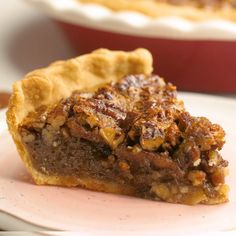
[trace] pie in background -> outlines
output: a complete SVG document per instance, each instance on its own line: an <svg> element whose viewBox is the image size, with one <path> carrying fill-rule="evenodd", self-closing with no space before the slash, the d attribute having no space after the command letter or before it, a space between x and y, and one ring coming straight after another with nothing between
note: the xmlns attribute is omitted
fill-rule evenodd
<svg viewBox="0 0 236 236"><path fill-rule="evenodd" d="M111 51L104 49L100 49L89 54L65 61L59 61L46 68L33 71L14 84L7 115L9 129L22 159L33 178L36 184L44 184L66 186L78 186L93 190L128 195L155 200L193 205L198 203L209 204L225 203L228 199L228 187L225 183L225 179L228 162L222 158L219 152L224 143L225 132L219 125L211 123L207 118L191 116L186 110L182 101L177 98L176 87L156 75L152 75L152 57L149 51L141 48L131 52Z"/></svg>
<svg viewBox="0 0 236 236"><path fill-rule="evenodd" d="M148 16L155 18L161 17L172 16L182 17L191 20L197 21L206 20L217 19L221 18L229 20L236 21L236 0L118 0L114 1L108 0L79 0L80 2L85 3L93 3L97 4L102 5L114 11L134 11L139 12Z"/></svg>

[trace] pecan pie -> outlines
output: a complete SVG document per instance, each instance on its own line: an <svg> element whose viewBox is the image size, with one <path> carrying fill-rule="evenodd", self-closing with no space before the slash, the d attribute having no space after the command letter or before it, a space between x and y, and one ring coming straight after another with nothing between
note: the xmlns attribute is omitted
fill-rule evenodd
<svg viewBox="0 0 236 236"><path fill-rule="evenodd" d="M211 123L206 117L193 117L185 110L183 102L177 98L175 86L152 74L152 58L149 52L144 49L138 49L132 52L110 51L102 48L90 54L66 61L57 62L46 68L29 73L24 79L15 83L7 115L9 128L21 157L37 184L46 184L66 186L79 186L94 190L135 196L148 199L159 200L175 203L194 204L202 203L207 204L223 203L227 201L228 187L225 183L226 168L228 164L221 156L219 152L224 143L225 132L219 125Z"/></svg>
<svg viewBox="0 0 236 236"><path fill-rule="evenodd" d="M115 11L136 11L155 18L157 17L170 16L180 16L192 20L206 20L214 18L222 18L230 20L236 21L236 0L118 0L114 1L106 0L79 0L80 2L87 3L94 3L102 5L111 9Z"/></svg>

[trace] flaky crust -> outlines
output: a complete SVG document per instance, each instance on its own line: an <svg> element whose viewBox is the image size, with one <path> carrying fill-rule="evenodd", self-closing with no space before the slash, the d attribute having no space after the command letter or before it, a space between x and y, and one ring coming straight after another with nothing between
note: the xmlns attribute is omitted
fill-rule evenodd
<svg viewBox="0 0 236 236"><path fill-rule="evenodd" d="M43 174L34 169L31 163L29 155L26 149L22 143L18 128L22 121L29 113L34 111L40 106L45 105L50 107L57 103L63 98L69 97L75 89L80 91L92 90L106 83L116 81L128 74L150 74L152 71L152 56L146 49L138 49L132 52L112 51L105 49L100 49L89 54L65 61L59 61L52 64L48 67L36 70L28 74L21 80L16 82L13 86L13 92L9 103L9 107L7 113L7 121L9 129L20 155L27 168L32 175L34 181L38 184L44 184L68 186L79 186L94 190L117 193L129 194L133 194L133 189L128 186L123 186L112 183L103 182L92 179L85 179L70 177L51 176Z"/></svg>
<svg viewBox="0 0 236 236"><path fill-rule="evenodd" d="M79 0L80 2L85 3L93 3L100 4L109 8L115 11L136 11L144 14L151 17L155 18L169 16L179 16L191 20L198 21L221 18L236 21L236 11L234 8L230 7L219 8L214 10L208 10L210 8L202 9L192 6L183 5L179 6L163 2L159 2L154 0L118 0L114 1L108 0Z"/></svg>

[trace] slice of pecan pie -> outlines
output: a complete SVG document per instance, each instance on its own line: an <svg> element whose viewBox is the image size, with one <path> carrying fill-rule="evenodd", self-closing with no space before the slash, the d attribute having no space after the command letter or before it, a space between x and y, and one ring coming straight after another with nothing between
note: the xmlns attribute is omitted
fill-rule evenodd
<svg viewBox="0 0 236 236"><path fill-rule="evenodd" d="M102 5L114 11L135 11L146 15L154 18L170 16L174 16L181 17L191 20L197 21L221 18L229 20L236 21L236 0L118 0L114 1L108 0L77 0L83 3L93 3L97 4Z"/></svg>
<svg viewBox="0 0 236 236"><path fill-rule="evenodd" d="M191 116L185 109L182 101L177 99L175 87L158 76L152 74L152 58L149 52L144 49L139 49L132 52L111 51L103 49L71 60L54 63L47 68L34 71L30 73L22 80L15 83L7 116L9 128L21 157L37 184L47 184L67 186L79 186L94 190L114 193L131 195L139 197L176 203L193 204L201 203L208 204L221 203L227 201L228 187L224 184L226 172L227 163L218 152L223 146L225 133L219 125L213 124L206 118Z"/></svg>

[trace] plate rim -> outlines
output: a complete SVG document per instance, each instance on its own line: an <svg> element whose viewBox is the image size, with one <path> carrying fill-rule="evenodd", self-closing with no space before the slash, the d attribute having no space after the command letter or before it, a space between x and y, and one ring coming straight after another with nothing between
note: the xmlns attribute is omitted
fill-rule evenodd
<svg viewBox="0 0 236 236"><path fill-rule="evenodd" d="M8 219L9 225L4 224L1 224L1 219L0 222L0 227L4 230L21 230L23 225L25 231L33 231L31 230L38 231L58 231L59 229L44 227L43 225L37 224L36 224L25 219L20 218L20 217L13 214L0 209L0 219L4 218ZM182 99L185 100L187 96L203 99L205 98L208 99L214 99L215 101L216 102L220 100L226 103L235 107L236 107L236 100L233 98L222 97L217 95L213 95L197 93L185 92L178 92L178 96ZM5 123L5 127L0 133L1 134L7 132L6 117L6 113L7 109L2 109L4 110L0 110L0 130L3 124ZM236 232L236 228L232 228L234 229L228 229L227 232ZM235 113L236 115L236 110Z"/></svg>
<svg viewBox="0 0 236 236"><path fill-rule="evenodd" d="M59 230L57 229L49 228L42 226L43 225L33 223L27 220L21 218L11 213L4 211L1 208L0 211L0 227L2 230L19 231L23 231L21 230L28 231L50 231Z"/></svg>

